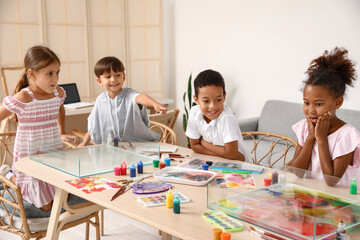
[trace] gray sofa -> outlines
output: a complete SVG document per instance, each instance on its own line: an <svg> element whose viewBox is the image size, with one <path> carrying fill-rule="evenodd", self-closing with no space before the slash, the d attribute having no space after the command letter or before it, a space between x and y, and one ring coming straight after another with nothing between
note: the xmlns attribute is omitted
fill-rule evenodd
<svg viewBox="0 0 360 240"><path fill-rule="evenodd" d="M303 104L277 100L268 100L265 104L259 117L240 120L239 125L242 132L254 131L275 133L287 136L297 141L297 139L292 129L292 125L300 120L305 118L302 108ZM360 130L360 111L344 109L340 108L336 113L339 118ZM257 151L257 155L267 151L271 144L270 142L262 141ZM285 149L278 145L274 150L274 157L279 156ZM245 144L248 149L252 149L253 145L253 140L248 138L244 140ZM295 149L293 148L289 150L286 159L286 163L292 159ZM273 166L280 167L284 165L284 161L279 161ZM264 165L268 164L268 159L261 164Z"/></svg>

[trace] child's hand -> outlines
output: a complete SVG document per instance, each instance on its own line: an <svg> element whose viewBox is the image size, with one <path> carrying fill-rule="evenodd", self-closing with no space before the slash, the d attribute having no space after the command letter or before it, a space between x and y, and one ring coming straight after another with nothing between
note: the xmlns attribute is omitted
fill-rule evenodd
<svg viewBox="0 0 360 240"><path fill-rule="evenodd" d="M86 145L85 141L82 141L81 143L77 145L78 149L80 147L85 147Z"/></svg>
<svg viewBox="0 0 360 240"><path fill-rule="evenodd" d="M78 138L76 136L64 134L61 134L61 140L67 142L71 143L76 145L78 142Z"/></svg>
<svg viewBox="0 0 360 240"><path fill-rule="evenodd" d="M330 119L332 118L332 114L329 112L327 112L317 120L316 126L315 129L315 139L316 137L317 141L322 140L327 138L329 130L330 124Z"/></svg>
<svg viewBox="0 0 360 240"><path fill-rule="evenodd" d="M307 114L306 116L308 128L309 133L308 134L308 138L315 138L315 129L314 125L311 121L309 116Z"/></svg>
<svg viewBox="0 0 360 240"><path fill-rule="evenodd" d="M167 111L167 107L159 103L155 103L153 107L154 108L156 112L163 114L165 114Z"/></svg>

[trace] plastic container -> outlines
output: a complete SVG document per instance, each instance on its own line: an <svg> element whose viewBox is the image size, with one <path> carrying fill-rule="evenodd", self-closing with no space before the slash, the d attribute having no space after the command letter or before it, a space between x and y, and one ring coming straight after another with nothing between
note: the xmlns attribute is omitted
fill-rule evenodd
<svg viewBox="0 0 360 240"><path fill-rule="evenodd" d="M164 161L166 165L166 166L170 166L171 163L171 159L169 158L165 158Z"/></svg>
<svg viewBox="0 0 360 240"><path fill-rule="evenodd" d="M140 174L144 173L143 172L143 164L141 160L139 160L137 164L137 172Z"/></svg>
<svg viewBox="0 0 360 240"><path fill-rule="evenodd" d="M180 200L178 196L176 194L175 197L173 201L173 211L175 214L179 214L180 212Z"/></svg>
<svg viewBox="0 0 360 240"><path fill-rule="evenodd" d="M118 176L121 174L121 168L119 167L115 167L114 169L114 173L117 177Z"/></svg>
<svg viewBox="0 0 360 240"><path fill-rule="evenodd" d="M166 196L166 207L169 208L173 208L173 203L174 197L171 191L171 190L170 188Z"/></svg>
<svg viewBox="0 0 360 240"><path fill-rule="evenodd" d="M159 163L160 161L156 159L154 160L153 161L153 167L158 168L159 167Z"/></svg>

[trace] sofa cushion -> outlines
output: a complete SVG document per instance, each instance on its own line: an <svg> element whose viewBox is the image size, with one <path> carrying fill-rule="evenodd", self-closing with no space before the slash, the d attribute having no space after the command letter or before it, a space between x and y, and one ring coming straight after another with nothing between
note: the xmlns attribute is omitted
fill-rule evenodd
<svg viewBox="0 0 360 240"><path fill-rule="evenodd" d="M50 216L51 212L52 211L44 211L36 207L32 204L23 199L23 201L25 212L27 218L46 218ZM85 202L87 201L75 195L69 194L68 203L69 206L71 206ZM5 192L3 196L4 198L10 201L14 201L13 200L9 193L16 198L16 196L12 189L7 189L9 190ZM5 203L4 204L5 206L9 212L13 212L13 207ZM20 217L19 211L15 211L15 215L19 217ZM66 212L63 208L61 212ZM0 204L0 208L3 208L2 204L1 206Z"/></svg>
<svg viewBox="0 0 360 240"><path fill-rule="evenodd" d="M24 207L30 232L36 232L46 230L49 222L51 211L43 211L25 200L23 200ZM85 200L75 195L69 194L68 205L71 206L85 202ZM22 227L22 221L19 212L16 210L13 217L14 221L14 227L18 228ZM9 224L9 218L6 212L3 208L2 203L0 206L0 218L7 224ZM9 193L10 192L12 196L16 197L16 196L12 189L8 189L8 191L5 191L3 197L10 201L14 201L13 200ZM11 213L14 208L8 204L4 203L7 210ZM74 221L83 217L87 215L83 216L79 216L71 221ZM60 212L65 212L64 208Z"/></svg>
<svg viewBox="0 0 360 240"><path fill-rule="evenodd" d="M287 136L295 140L297 140L296 136L292 129L292 125L304 118L304 114L302 108L302 104L283 101L277 100L268 100L265 104L262 110L259 121L258 126L258 131L269 132L275 133Z"/></svg>
<svg viewBox="0 0 360 240"><path fill-rule="evenodd" d="M297 103L289 102L278 100L268 100L265 104L262 110L259 121L258 126L258 131L270 132L284 135L296 140L298 140L292 129L292 125L305 118L302 107L303 107L303 103ZM336 113L339 118L355 127L360 131L360 111L339 108Z"/></svg>
<svg viewBox="0 0 360 240"><path fill-rule="evenodd" d="M360 131L360 111L345 109L340 108L340 109L337 110L336 114L338 118L351 125Z"/></svg>

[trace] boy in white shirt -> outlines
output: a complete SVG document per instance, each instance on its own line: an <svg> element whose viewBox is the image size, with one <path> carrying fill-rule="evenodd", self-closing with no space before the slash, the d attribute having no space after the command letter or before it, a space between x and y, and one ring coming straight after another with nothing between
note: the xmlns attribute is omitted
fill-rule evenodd
<svg viewBox="0 0 360 240"><path fill-rule="evenodd" d="M193 97L197 105L191 108L186 131L186 136L188 136L190 141L190 146L192 150L198 153L219 156L229 159L245 161L248 155L245 150L242 135L237 120L228 106L224 104L225 98L226 96L224 80L220 73L213 70L206 70L198 74L194 81L194 86L195 94Z"/></svg>

